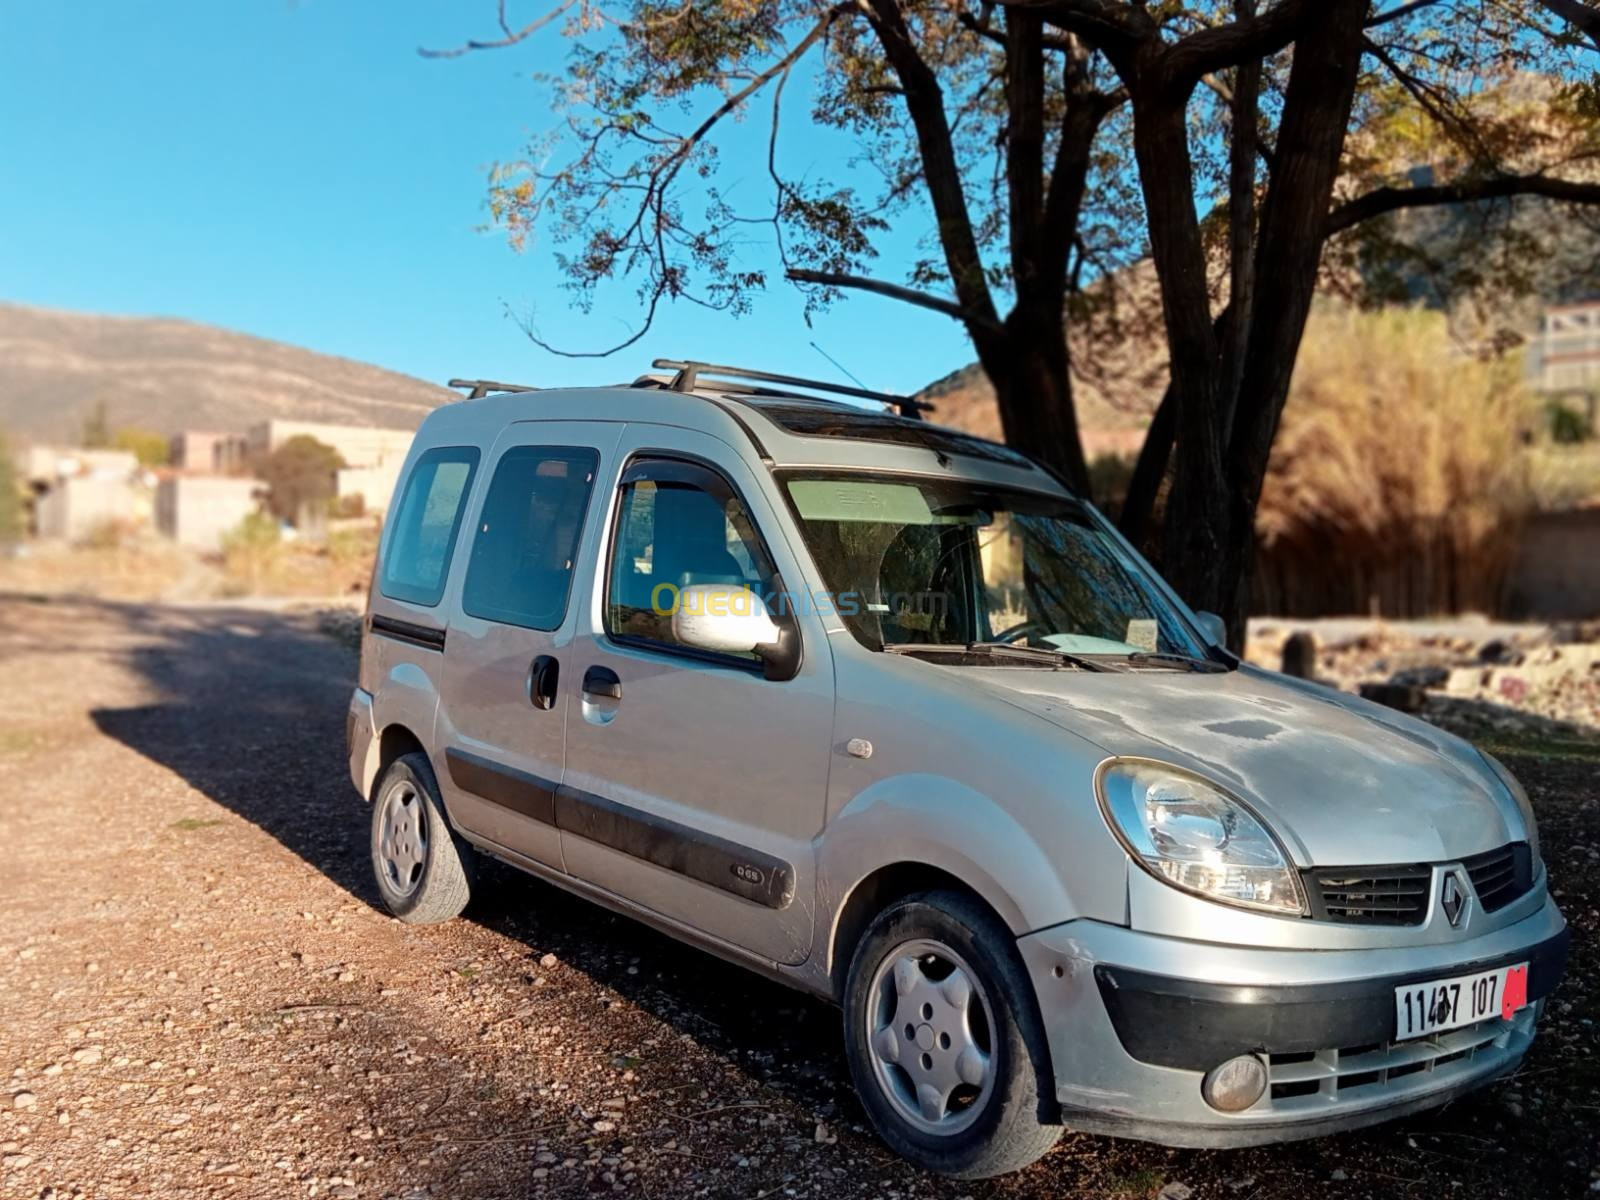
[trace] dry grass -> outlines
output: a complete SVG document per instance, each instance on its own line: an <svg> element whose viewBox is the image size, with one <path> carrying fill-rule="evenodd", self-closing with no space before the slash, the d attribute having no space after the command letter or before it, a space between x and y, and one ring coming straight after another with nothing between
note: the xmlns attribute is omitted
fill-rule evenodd
<svg viewBox="0 0 1600 1200"><path fill-rule="evenodd" d="M370 577L379 533L375 523L362 528L334 531L323 545L282 541L257 529L249 536L233 538L221 555L203 555L153 535L134 535L77 546L31 543L21 557L0 557L0 593L87 597L119 601L192 601L252 597L323 598L364 592Z"/></svg>
<svg viewBox="0 0 1600 1200"><path fill-rule="evenodd" d="M1303 344L1258 517L1269 603L1298 612L1297 598L1317 597L1324 612L1330 598L1347 610L1416 613L1494 608L1514 556L1518 530L1533 501L1530 462L1521 434L1532 406L1516 358L1481 360L1462 356L1451 341L1443 315L1414 309L1364 313L1326 307L1316 313Z"/></svg>

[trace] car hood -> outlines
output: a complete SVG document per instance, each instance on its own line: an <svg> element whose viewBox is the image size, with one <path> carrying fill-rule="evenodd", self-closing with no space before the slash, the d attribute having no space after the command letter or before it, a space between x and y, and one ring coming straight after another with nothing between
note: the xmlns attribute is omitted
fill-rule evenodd
<svg viewBox="0 0 1600 1200"><path fill-rule="evenodd" d="M1093 673L1006 668L962 670L994 695L1101 747L1108 755L1152 758L1188 768L1239 794L1268 819L1300 867L1451 861L1521 838L1520 819L1502 784L1469 744L1417 720L1329 688L1246 666L1226 674L1153 671Z"/></svg>

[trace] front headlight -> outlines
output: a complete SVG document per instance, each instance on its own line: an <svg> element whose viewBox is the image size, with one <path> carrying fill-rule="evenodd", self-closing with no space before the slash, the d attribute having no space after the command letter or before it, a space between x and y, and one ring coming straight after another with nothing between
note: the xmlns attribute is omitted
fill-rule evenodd
<svg viewBox="0 0 1600 1200"><path fill-rule="evenodd" d="M1540 845L1536 819L1530 800L1521 784L1503 763L1494 756L1480 748L1478 753L1503 783L1520 812L1531 854L1533 874L1536 878L1541 867Z"/></svg>
<svg viewBox="0 0 1600 1200"><path fill-rule="evenodd" d="M1106 820L1136 862L1164 882L1214 901L1273 913L1299 915L1305 912L1297 875L1286 853L1261 820L1242 803L1203 778L1169 765L1139 760L1108 761L1096 777L1097 792Z"/></svg>

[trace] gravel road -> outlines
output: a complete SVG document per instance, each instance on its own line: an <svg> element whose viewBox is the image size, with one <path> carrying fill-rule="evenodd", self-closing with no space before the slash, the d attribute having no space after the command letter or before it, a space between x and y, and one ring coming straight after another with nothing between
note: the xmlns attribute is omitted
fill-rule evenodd
<svg viewBox="0 0 1600 1200"><path fill-rule="evenodd" d="M838 1014L532 881L505 873L462 920L430 929L402 926L377 910L366 863L367 811L345 779L342 720L355 659L308 617L229 608L176 608L0 596L0 843L7 855L0 932L0 1197L507 1197L531 1195L953 1197L1574 1197L1600 1194L1597 915L1600 823L1594 760L1516 760L1543 812L1552 873L1577 936L1573 972L1522 1075L1440 1113L1368 1133L1255 1151L1198 1154L1073 1135L1029 1172L989 1184L957 1184L918 1173L882 1151L862 1125L838 1046Z"/></svg>

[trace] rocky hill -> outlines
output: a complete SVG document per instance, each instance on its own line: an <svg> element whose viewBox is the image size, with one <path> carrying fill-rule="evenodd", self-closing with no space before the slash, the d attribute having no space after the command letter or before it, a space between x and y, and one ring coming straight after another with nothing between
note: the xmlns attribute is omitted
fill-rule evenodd
<svg viewBox="0 0 1600 1200"><path fill-rule="evenodd" d="M0 430L35 441L73 439L90 409L103 401L111 427L134 426L169 434L186 428L236 432L269 417L412 429L428 411L456 396L446 389L384 369L256 337L178 319L110 317L0 304Z"/></svg>

